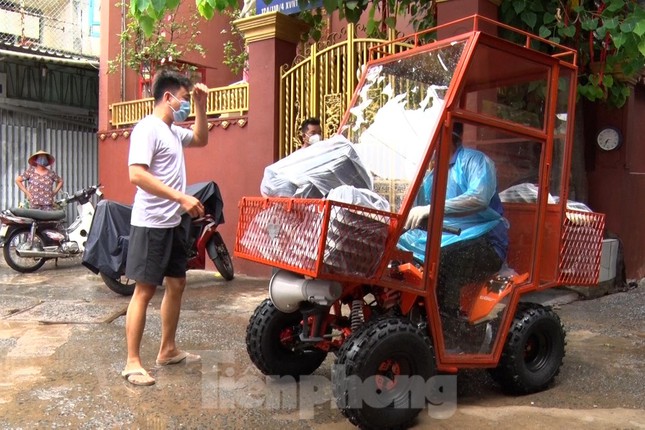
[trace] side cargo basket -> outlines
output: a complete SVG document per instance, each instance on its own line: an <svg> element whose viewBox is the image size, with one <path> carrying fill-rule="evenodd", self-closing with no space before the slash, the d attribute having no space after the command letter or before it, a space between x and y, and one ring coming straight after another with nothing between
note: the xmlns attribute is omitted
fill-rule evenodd
<svg viewBox="0 0 645 430"><path fill-rule="evenodd" d="M602 245L605 223L605 215L600 213L566 210L562 232L558 283L562 285L573 285L577 286L596 285L599 279Z"/></svg>
<svg viewBox="0 0 645 430"><path fill-rule="evenodd" d="M247 197L241 200L235 247L236 256L308 276L364 282L377 276L392 231L396 226L398 215L368 208L320 199L264 198Z"/></svg>

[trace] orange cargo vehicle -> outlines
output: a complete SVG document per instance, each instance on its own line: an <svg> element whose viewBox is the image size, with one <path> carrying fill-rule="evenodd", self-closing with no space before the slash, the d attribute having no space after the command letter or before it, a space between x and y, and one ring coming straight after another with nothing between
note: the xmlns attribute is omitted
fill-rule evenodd
<svg viewBox="0 0 645 430"><path fill-rule="evenodd" d="M342 412L353 424L367 428L395 428L409 426L429 399L410 381L427 380L437 374L455 373L462 368L487 368L505 390L520 394L546 389L558 374L565 352L565 330L553 309L530 302L530 293L562 285L592 285L597 283L605 215L579 210L567 200L576 92L576 51L476 15L373 48L338 134L348 141L371 176L371 190L387 201L389 211L325 198L249 197L242 200L234 255L277 268L269 286L269 298L260 304L250 321L246 341L252 362L266 375L307 375L318 369L330 351L337 355L332 390ZM455 217L451 203L456 145L479 157L489 173L480 175L467 164L472 178L486 182L500 209L473 229ZM482 225L494 226L504 238L501 264L483 278L460 276L480 265L476 258L448 271L444 264L454 246L493 232ZM456 288L456 314L445 304L443 288ZM415 247L405 246L411 230L416 231ZM485 213L475 205L465 218ZM425 196L424 209L418 209L420 196ZM462 285L455 286L455 278L463 278ZM410 219L423 220L413 227Z"/></svg>

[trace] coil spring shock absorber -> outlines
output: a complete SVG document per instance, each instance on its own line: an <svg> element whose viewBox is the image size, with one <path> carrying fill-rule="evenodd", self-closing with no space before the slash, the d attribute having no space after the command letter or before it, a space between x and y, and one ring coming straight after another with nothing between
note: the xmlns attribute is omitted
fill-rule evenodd
<svg viewBox="0 0 645 430"><path fill-rule="evenodd" d="M363 308L362 310L363 302L361 299L356 299L352 301L350 320L351 322L351 329L353 333L360 328L363 323Z"/></svg>

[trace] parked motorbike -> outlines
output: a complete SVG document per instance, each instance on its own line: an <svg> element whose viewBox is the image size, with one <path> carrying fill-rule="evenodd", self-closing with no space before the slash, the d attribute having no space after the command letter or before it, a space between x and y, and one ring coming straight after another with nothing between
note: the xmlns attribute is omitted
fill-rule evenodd
<svg viewBox="0 0 645 430"><path fill-rule="evenodd" d="M91 227L82 264L100 276L108 288L114 292L123 295L133 295L135 282L125 276L125 271L130 227L131 207L113 201L105 200L98 204L95 217ZM188 269L205 270L206 255L212 260L217 270L225 280L233 280L234 270L231 257L217 227L224 222L223 211L223 202L217 185L212 181L188 186L186 192L198 198L205 206L205 216L198 219L192 219L186 213L182 218L182 222L186 224L187 237Z"/></svg>
<svg viewBox="0 0 645 430"><path fill-rule="evenodd" d="M48 211L34 209L16 208L5 210L0 213L0 220L2 224L0 231L0 240L3 244L3 253L6 263L13 269L19 272L28 273L38 270L48 259L57 258L67 258L80 255L84 251L87 237L95 211L92 196L96 195L100 197L100 185L94 185L77 191L71 195L67 195L56 203L62 206L75 202L78 204L78 215L72 224L68 228L66 221L66 212L62 210Z"/></svg>

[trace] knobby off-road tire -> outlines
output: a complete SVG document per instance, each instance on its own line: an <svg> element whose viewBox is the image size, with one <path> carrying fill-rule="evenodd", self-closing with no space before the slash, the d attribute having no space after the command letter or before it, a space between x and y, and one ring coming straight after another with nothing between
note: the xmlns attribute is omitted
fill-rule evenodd
<svg viewBox="0 0 645 430"><path fill-rule="evenodd" d="M565 353L565 331L559 317L552 309L535 304L520 305L512 324L498 367L490 370L490 374L501 386L503 390L511 394L528 394L543 390L550 386L559 372Z"/></svg>
<svg viewBox="0 0 645 430"><path fill-rule="evenodd" d="M20 257L17 253L16 248L22 243L26 242L30 234L30 228L25 228L23 229L19 228L12 231L7 237L4 243L3 250L4 258L9 267L16 271L23 273L31 273L41 268L48 258L30 258ZM45 244L44 240L40 233L36 232L34 240L40 242L41 247Z"/></svg>
<svg viewBox="0 0 645 430"><path fill-rule="evenodd" d="M368 429L396 429L409 427L426 404L425 384L435 373L435 360L431 341L424 331L405 319L397 317L382 317L369 322L351 336L341 347L333 369L332 384L333 393L339 408L352 424ZM394 375L402 375L398 380Z"/></svg>
<svg viewBox="0 0 645 430"><path fill-rule="evenodd" d="M234 269L232 260L227 248L219 232L216 232L207 245L207 251L215 266L218 271L225 280L229 281L234 278Z"/></svg>
<svg viewBox="0 0 645 430"><path fill-rule="evenodd" d="M296 378L302 375L309 375L320 366L327 356L327 352L312 348L303 350L299 336L302 330L301 324L303 317L299 311L287 314L280 311L274 306L271 300L267 298L257 307L248 324L246 337L247 351L251 360L263 374L271 376L292 376Z"/></svg>
<svg viewBox="0 0 645 430"><path fill-rule="evenodd" d="M118 294L125 296L130 296L134 293L135 285L135 281L128 279L122 277L118 279L113 278L101 272L100 271L100 275L103 281L109 289ZM127 282L122 282L123 279Z"/></svg>

